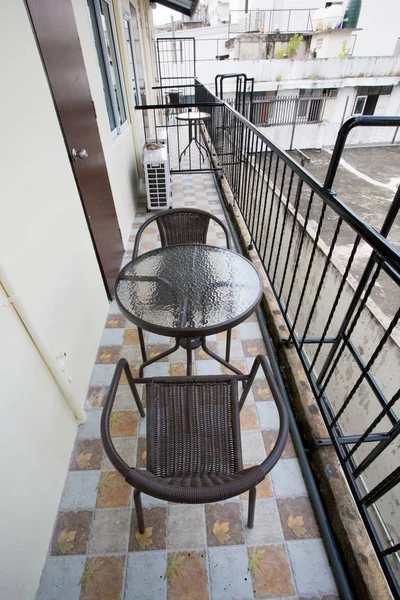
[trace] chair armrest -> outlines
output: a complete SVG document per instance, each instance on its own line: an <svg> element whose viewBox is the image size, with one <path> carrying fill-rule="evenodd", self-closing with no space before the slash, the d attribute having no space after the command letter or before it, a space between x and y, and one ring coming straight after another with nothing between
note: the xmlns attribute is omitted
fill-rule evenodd
<svg viewBox="0 0 400 600"><path fill-rule="evenodd" d="M148 219L141 225L136 234L133 252L132 255L132 260L136 259L139 253L139 248L141 236L143 232L148 225L159 217L159 214L155 214L157 215L154 215Z"/></svg>
<svg viewBox="0 0 400 600"><path fill-rule="evenodd" d="M241 410L250 389L253 383L259 368L261 366L266 378L279 414L280 423L278 437L273 449L266 459L260 465L265 475L273 468L283 452L286 444L289 430L289 421L287 408L274 376L271 368L265 356L258 355L255 360L249 376L248 382L244 388L239 404L239 410Z"/></svg>
<svg viewBox="0 0 400 600"><path fill-rule="evenodd" d="M131 373L127 359L121 358L116 367L105 402L102 413L100 426L102 442L106 453L111 462L118 472L125 477L131 471L131 467L122 459L116 450L111 437L110 428L110 418L122 373L124 370L139 411L141 416L145 416L144 410Z"/></svg>

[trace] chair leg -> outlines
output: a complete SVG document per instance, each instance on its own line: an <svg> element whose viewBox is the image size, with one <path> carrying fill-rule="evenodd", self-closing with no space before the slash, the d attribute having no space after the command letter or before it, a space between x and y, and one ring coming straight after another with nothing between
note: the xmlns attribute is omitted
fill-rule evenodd
<svg viewBox="0 0 400 600"><path fill-rule="evenodd" d="M145 532L145 528L143 512L141 498L141 493L140 491L135 489L134 492L134 501L137 519L138 525L138 529L140 534L144 534Z"/></svg>
<svg viewBox="0 0 400 600"><path fill-rule="evenodd" d="M143 362L147 361L147 357L144 339L143 330L140 328L138 328L139 339L140 343L141 350L143 361Z"/></svg>
<svg viewBox="0 0 400 600"><path fill-rule="evenodd" d="M255 509L256 499L256 488L254 487L249 490L248 512L248 518L247 527L251 529L253 528L254 524Z"/></svg>
<svg viewBox="0 0 400 600"><path fill-rule="evenodd" d="M227 332L226 343L226 354L225 358L226 362L229 362L230 358L231 340L231 334L232 330L230 328Z"/></svg>

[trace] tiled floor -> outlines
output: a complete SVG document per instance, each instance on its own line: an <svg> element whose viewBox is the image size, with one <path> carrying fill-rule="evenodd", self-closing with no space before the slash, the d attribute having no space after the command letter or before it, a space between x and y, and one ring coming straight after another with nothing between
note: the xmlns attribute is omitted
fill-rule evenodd
<svg viewBox="0 0 400 600"><path fill-rule="evenodd" d="M288 442L284 455L271 474L258 487L255 526L253 530L246 529L247 494L224 502L205 506L169 504L143 495L146 529L145 535L138 534L131 487L114 471L102 448L99 426L102 403L119 357L126 357L136 374L140 360L137 330L121 314L112 302L94 368L87 400L88 421L79 429L37 600L145 600L149 599L188 600L245 600L255 598L322 598L332 600L337 593L292 443ZM274 444L279 420L266 381L260 376L241 414L244 463L249 464L261 462ZM145 466L145 419L140 419L126 383L121 383L111 424L116 447L127 462L140 468ZM208 210L224 218L211 175L174 175L173 180L174 206L194 206ZM256 354L265 352L257 319L253 317L233 331L232 362L242 369L249 369ZM183 350L147 368L146 374L185 374ZM196 373L220 373L220 365L197 349L195 364ZM153 356L168 347L172 340L148 333L146 342L149 355ZM143 238L142 251L157 247L157 229L153 224ZM223 352L225 334L209 337L210 348ZM138 216L134 223L126 260L131 253L136 229L147 218L145 214ZM212 229L208 243L224 245L223 235Z"/></svg>

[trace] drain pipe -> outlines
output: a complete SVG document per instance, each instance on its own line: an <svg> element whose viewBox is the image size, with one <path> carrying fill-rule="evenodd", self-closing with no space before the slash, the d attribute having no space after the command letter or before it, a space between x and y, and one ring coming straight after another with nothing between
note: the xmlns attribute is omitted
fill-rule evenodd
<svg viewBox="0 0 400 600"><path fill-rule="evenodd" d="M21 300L20 295L12 292L13 286L2 269L0 272L0 284L3 288L7 298L6 303L11 305L16 312L22 324L59 388L69 408L72 412L79 425L87 420L86 413L78 403L74 394L71 389L62 365L58 359L49 351L24 306L24 304Z"/></svg>
<svg viewBox="0 0 400 600"><path fill-rule="evenodd" d="M354 598L342 562L340 558L330 525L306 454L280 370L272 341L269 334L264 314L259 306L257 314L269 361L287 408L289 417L289 427L302 472L324 543L341 600L353 600ZM229 213L226 207L218 182L214 176L219 199L233 240L239 254L243 254L238 237L235 230Z"/></svg>

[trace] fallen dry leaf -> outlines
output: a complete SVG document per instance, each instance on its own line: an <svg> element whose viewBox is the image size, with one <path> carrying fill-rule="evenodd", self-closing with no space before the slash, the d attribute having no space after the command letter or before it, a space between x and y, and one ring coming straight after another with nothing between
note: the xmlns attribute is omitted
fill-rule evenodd
<svg viewBox="0 0 400 600"><path fill-rule="evenodd" d="M77 532L72 530L68 531L64 529L59 535L57 539L58 544L60 552L64 554L74 548L74 544L73 543L75 539Z"/></svg>
<svg viewBox="0 0 400 600"><path fill-rule="evenodd" d="M147 527L146 526L145 531L142 535L137 528L135 536L140 548L144 549L148 547L153 544L152 540L151 539L153 531L153 527Z"/></svg>
<svg viewBox="0 0 400 600"><path fill-rule="evenodd" d="M270 396L269 389L267 388L262 388L264 389L259 388L257 391L258 395L264 400L265 400Z"/></svg>
<svg viewBox="0 0 400 600"><path fill-rule="evenodd" d="M265 549L260 549L254 548L251 553L249 557L248 570L253 575L255 575L256 569L259 568L266 568L265 564L261 562L263 557L265 553Z"/></svg>
<svg viewBox="0 0 400 600"><path fill-rule="evenodd" d="M117 320L112 320L108 321L108 326L111 328L118 328L119 324L119 321Z"/></svg>
<svg viewBox="0 0 400 600"><path fill-rule="evenodd" d="M258 353L258 349L255 347L247 347L247 351L250 355L251 356L256 356Z"/></svg>
<svg viewBox="0 0 400 600"><path fill-rule="evenodd" d="M290 514L287 522L288 526L293 532L296 536L297 537L301 537L305 534L307 530L303 527L304 523L304 519L303 516L299 515L294 517L292 514Z"/></svg>
<svg viewBox="0 0 400 600"><path fill-rule="evenodd" d="M92 455L92 453L80 453L77 458L77 462L78 466L82 469L86 469L90 466L90 462Z"/></svg>
<svg viewBox="0 0 400 600"><path fill-rule="evenodd" d="M183 563L186 556L175 553L168 558L168 566L165 574L163 579L168 579L171 583L173 585L175 579L182 577L187 574L183 567Z"/></svg>
<svg viewBox="0 0 400 600"><path fill-rule="evenodd" d="M109 363L111 359L111 353L104 353L100 355L100 361L103 363Z"/></svg>
<svg viewBox="0 0 400 600"><path fill-rule="evenodd" d="M229 522L222 522L216 521L213 526L212 530L214 535L218 541L219 543L223 544L227 542L230 538L231 537L228 533L229 529Z"/></svg>

